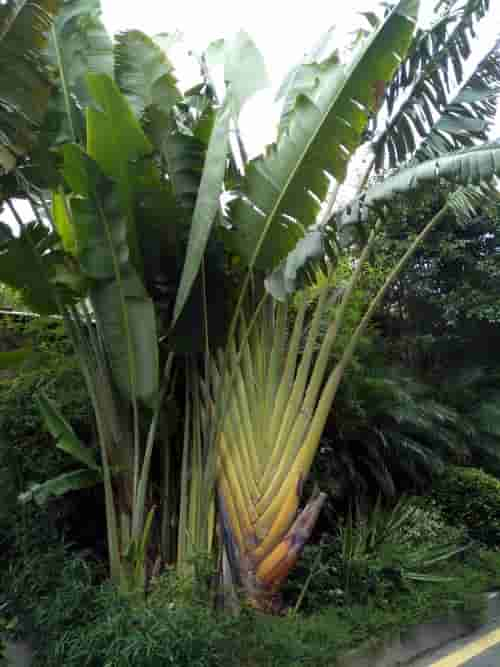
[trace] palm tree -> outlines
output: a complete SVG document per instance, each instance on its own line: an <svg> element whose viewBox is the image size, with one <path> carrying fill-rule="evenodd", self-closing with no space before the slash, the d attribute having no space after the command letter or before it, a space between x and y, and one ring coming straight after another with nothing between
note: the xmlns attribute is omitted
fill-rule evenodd
<svg viewBox="0 0 500 667"><path fill-rule="evenodd" d="M279 587L300 555L326 496L315 495L298 514L301 494L341 380L365 329L386 291L414 251L448 210L468 214L500 169L500 146L480 144L394 170L387 179L369 185L348 208L331 217L336 193L359 146L370 139L376 115L383 112L383 89L389 96L394 76L398 77L415 51L425 53L422 33L413 38L419 1L401 0L345 61L325 43L290 73L283 88L284 106L276 144L248 163L240 142L230 140L243 104L266 80L262 59L245 32L223 46L226 88L223 99L216 98L206 57L201 59L202 84L183 94L179 91L168 55L157 43L136 30L120 36L114 48L112 72L105 39L102 58L91 59L92 51L82 51L91 72L83 81L66 60L57 30L68 29L69 22L57 23L51 39L59 66L58 84L66 118L57 137L42 132L50 147L61 141L62 164L44 182L29 180L29 165L18 165L13 173L31 203L36 222L24 226L18 239L7 232L0 250L0 280L21 289L34 307L62 314L75 345L95 411L102 459L92 461L56 408L42 399L41 408L57 441L105 483L111 574L127 588L143 589L151 554L151 532L155 505L150 481L151 462L164 401L174 382L183 377L184 447L180 474L179 559L183 564L194 551L212 549L217 512L225 583L239 585L258 608L279 609ZM331 369L328 364L349 302L384 219L384 206L395 197L436 182L438 176L457 184L442 210L431 219L390 273ZM293 294L312 260L324 264L324 248L341 226L355 225L375 217L327 334L321 336L319 327L332 295L328 289L321 293L311 315L307 300ZM458 72L468 53L451 51L453 40L469 43L470 25L484 17L488 3L467 2L462 9L447 8L443 34L451 41L445 59L432 52L422 69L429 70L429 86L439 87L451 61ZM171 508L172 441L163 446L164 481L160 500L164 528ZM214 290L222 290L231 315L214 337L218 317L213 317ZM413 126L394 122L407 150L397 163L417 154ZM200 332L185 365L177 355L182 331ZM70 11L76 0L65 0L63 11ZM47 207L47 190L51 190L52 208Z"/></svg>

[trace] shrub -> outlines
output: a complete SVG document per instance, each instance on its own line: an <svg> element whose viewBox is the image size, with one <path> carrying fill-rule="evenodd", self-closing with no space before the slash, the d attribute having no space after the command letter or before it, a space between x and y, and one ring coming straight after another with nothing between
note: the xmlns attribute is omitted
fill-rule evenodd
<svg viewBox="0 0 500 667"><path fill-rule="evenodd" d="M410 580L421 582L427 578L432 580L443 562L462 553L461 548L468 540L464 530L449 526L436 508L426 508L421 506L418 498L402 498L393 508L384 508L379 501L366 516L359 508L348 513L344 521L340 523L337 535L324 539L321 544L307 547L300 565L290 579L287 590L288 596L292 603L309 612L316 612L330 604L366 603L370 598L376 598L382 605L397 591L407 590Z"/></svg>
<svg viewBox="0 0 500 667"><path fill-rule="evenodd" d="M33 399L34 395L43 388L52 397L56 399L66 417L85 441L91 437L92 423L90 416L90 406L76 359L59 321L41 318L20 322L11 317L0 319L0 345L7 349L31 346L35 354L28 362L15 372L7 371L0 372L0 549L12 559L22 557L16 550L20 548L29 528L26 523L33 522L32 529L37 533L39 524L44 524L49 520L59 520L61 514L67 513L66 499L51 505L45 510L23 507L17 501L17 497L33 483L44 481L70 469L74 464L71 457L56 448L52 437L47 431ZM82 513L73 511L75 516Z"/></svg>
<svg viewBox="0 0 500 667"><path fill-rule="evenodd" d="M86 624L67 625L57 640L50 645L49 649L39 656L33 666L44 667L76 667L105 665L109 667L158 667L168 665L179 667L215 667L221 664L225 634L225 620L217 621L209 609L198 606L182 606L170 605L158 607L148 603L134 605L108 588L103 588L99 593L94 614Z"/></svg>
<svg viewBox="0 0 500 667"><path fill-rule="evenodd" d="M171 580L174 574L168 573L157 580L154 589L146 599L129 598L119 593L108 583L96 584L94 568L80 558L68 556L57 583L53 581L51 591L39 597L33 609L33 633L36 640L33 667L123 667L162 667L169 664L178 667L214 667L224 664L233 664L234 655L229 651L230 638L237 621L230 617L216 617L212 609L205 603L170 597L175 586Z"/></svg>
<svg viewBox="0 0 500 667"><path fill-rule="evenodd" d="M12 618L8 618L6 614L7 603L0 603L0 667L9 667L10 662L7 657L6 652L7 646L3 635L12 632L18 619Z"/></svg>
<svg viewBox="0 0 500 667"><path fill-rule="evenodd" d="M236 621L229 617L217 618L205 599L201 598L197 589L190 597L186 585L170 571L158 578L146 601L131 599L119 594L107 581L104 567L82 554L75 554L64 544L52 541L44 528L36 535L31 520L28 524L29 532L25 537L25 551L20 559L10 561L8 568L0 571L0 589L10 615L19 617L18 635L28 636L35 652L33 667L145 667L172 665L179 667L215 667L223 664L232 665L233 656L229 649Z"/></svg>
<svg viewBox="0 0 500 667"><path fill-rule="evenodd" d="M479 469L458 467L450 467L436 482L434 486L434 497L447 521L452 525L465 526L471 538L491 547L500 547L500 481Z"/></svg>
<svg viewBox="0 0 500 667"><path fill-rule="evenodd" d="M9 461L14 468L18 483L24 484L31 481L41 481L60 472L62 467L68 464L68 456L53 447L53 439L48 433L32 397L42 389L50 396L55 398L67 420L79 431L87 435L91 427L90 405L76 359L60 322L41 318L25 323L7 319L0 320L0 341L7 342L10 349L17 347L32 347L34 353L31 359L14 373L0 374L0 432L3 442L2 449L8 449L3 462Z"/></svg>
<svg viewBox="0 0 500 667"><path fill-rule="evenodd" d="M321 611L307 616L271 617L244 610L237 619L215 614L197 594L190 598L184 585L171 571L156 579L152 591L144 602L120 596L107 584L100 583L101 573L92 564L72 555L61 545L43 552L33 541L30 545L30 557L21 564L13 564L10 577L11 597L29 608L35 651L34 667L161 667L168 665L202 667L296 667L300 665L331 666L339 654L361 646L369 640L381 640L409 629L417 623L448 613L464 614L473 624L479 619L482 607L482 593L490 584L491 573L485 574L484 563L493 574L498 570L500 555L483 552L467 555L467 561L446 563L447 577L439 581L410 582L405 590L394 590L384 599L379 595L372 595L362 604L324 606ZM18 614L18 609L9 603L9 615ZM20 617L20 625L25 627L25 617Z"/></svg>

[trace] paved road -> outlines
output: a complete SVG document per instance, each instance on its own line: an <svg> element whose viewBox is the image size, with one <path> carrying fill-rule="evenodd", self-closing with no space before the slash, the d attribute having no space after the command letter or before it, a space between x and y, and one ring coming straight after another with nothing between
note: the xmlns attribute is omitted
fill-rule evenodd
<svg viewBox="0 0 500 667"><path fill-rule="evenodd" d="M500 625L498 621L483 628L477 633L463 640L455 642L436 653L412 663L410 667L500 667Z"/></svg>

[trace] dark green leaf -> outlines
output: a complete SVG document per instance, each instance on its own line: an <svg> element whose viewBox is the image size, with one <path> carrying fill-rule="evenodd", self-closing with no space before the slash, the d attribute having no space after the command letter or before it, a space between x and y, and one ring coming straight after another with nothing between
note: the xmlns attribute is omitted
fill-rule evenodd
<svg viewBox="0 0 500 667"><path fill-rule="evenodd" d="M120 280L113 280L91 290L91 296L97 318L104 340L114 379L122 393L129 397L133 394L132 385L134 386L136 396L145 403L150 404L154 401L158 390L159 378L158 348L154 307L136 273L130 266L128 271L122 274Z"/></svg>
<svg viewBox="0 0 500 667"><path fill-rule="evenodd" d="M6 351L0 351L0 370L10 369L14 369L24 365L28 359L32 356L33 352L32 348L21 348L16 350Z"/></svg>
<svg viewBox="0 0 500 667"><path fill-rule="evenodd" d="M83 469L63 474L55 478L50 479L45 482L31 486L29 490L19 495L19 502L24 503L35 501L38 505L44 505L53 497L60 497L71 491L76 491L94 486L102 482L101 474L97 471L87 469Z"/></svg>
<svg viewBox="0 0 500 667"><path fill-rule="evenodd" d="M219 208L219 203L225 171L229 140L230 104L226 103L218 112L208 148L192 221L185 261L177 295L174 311L174 323L178 318L186 302L201 265L212 226Z"/></svg>
<svg viewBox="0 0 500 667"><path fill-rule="evenodd" d="M54 276L55 269L61 258L55 253L46 253L47 249L54 245L55 238L46 227L37 223L30 223L23 226L19 237L13 237L0 247L0 281L21 292L23 302L37 312L44 314L51 314L57 312L54 286L51 281Z"/></svg>
<svg viewBox="0 0 500 667"><path fill-rule="evenodd" d="M85 464L89 468L96 471L100 471L100 467L97 462L94 454L91 449L85 446L76 435L69 423L64 418L54 402L42 391L35 399L46 426L49 431L56 441L56 447L65 452L80 462Z"/></svg>
<svg viewBox="0 0 500 667"><path fill-rule="evenodd" d="M46 45L51 23L59 5L58 0L40 0L33 2L26 0L8 0L0 5L0 147L7 146L11 155L19 155L27 150L35 137L35 130L42 120L46 111L51 89L50 81L42 55Z"/></svg>
<svg viewBox="0 0 500 667"><path fill-rule="evenodd" d="M164 51L150 38L140 31L134 30L118 35L115 47L115 74L118 85L127 98L130 105L139 118L147 107L154 105L167 114L181 98L173 72L173 68Z"/></svg>

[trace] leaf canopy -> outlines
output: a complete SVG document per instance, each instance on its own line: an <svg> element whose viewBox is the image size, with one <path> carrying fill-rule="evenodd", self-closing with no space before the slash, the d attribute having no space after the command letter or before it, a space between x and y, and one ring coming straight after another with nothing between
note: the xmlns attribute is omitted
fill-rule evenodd
<svg viewBox="0 0 500 667"><path fill-rule="evenodd" d="M134 30L122 33L117 36L115 48L115 78L118 85L136 114L140 117L148 107L155 106L165 113L169 113L174 105L180 101L181 97L173 71L173 67L164 51L149 37L140 31Z"/></svg>
<svg viewBox="0 0 500 667"><path fill-rule="evenodd" d="M112 42L100 18L101 10L100 0L62 0L60 8L55 20L47 51L48 58L59 78L59 84L56 88L50 103L51 124L46 129L52 132L57 143L75 140L67 115L68 111L66 104L70 104L72 126L78 138L83 139L85 131L82 112L83 108L91 104L91 100L85 78L89 72L113 75L113 57Z"/></svg>
<svg viewBox="0 0 500 667"><path fill-rule="evenodd" d="M58 0L7 0L0 4L0 149L11 155L17 156L26 152L35 138L35 131L44 118L52 88L43 57L52 20L59 6ZM5 166L7 158L3 157L1 163Z"/></svg>
<svg viewBox="0 0 500 667"><path fill-rule="evenodd" d="M52 314L58 312L56 289L54 282L57 270L61 262L61 256L54 251L57 239L45 226L36 222L31 222L23 226L19 236L13 237L0 244L0 281L20 292L23 301L28 307L41 314ZM61 298L64 294L58 293Z"/></svg>
<svg viewBox="0 0 500 667"><path fill-rule="evenodd" d="M466 126L468 118L483 118L472 108L463 106L450 108L454 97L459 94L468 76L466 62L471 54L471 38L475 36L475 27L487 14L490 5L489 0L467 0L456 7L456 3L451 3L428 30L418 30L406 57L401 63L385 92L385 103L381 108L380 114L373 118L370 129L374 137L372 147L375 154L375 169L393 168L413 155L422 140L427 139L434 128L445 141L437 139L435 143L439 153L472 145L467 140L467 134L457 135L457 125L464 117ZM484 89L490 82L484 82L473 96L477 83L477 78L474 87L470 87L467 96L470 102L480 102L484 97ZM444 115L443 122L440 128L435 127ZM496 88L500 82L496 73ZM449 122L449 115L453 115L452 123ZM474 129L479 129L476 122ZM423 158L432 156L428 153Z"/></svg>
<svg viewBox="0 0 500 667"><path fill-rule="evenodd" d="M331 177L343 183L350 157L359 145L370 113L375 109L378 101L377 84L390 80L411 41L418 8L418 0L401 0L378 30L366 41L348 66L342 65L334 54L324 61L304 66L314 68L316 86L307 94L301 88L288 122L287 132L282 134L266 155L250 161L241 195L231 206L233 230L227 234L227 241L233 252L240 256L245 264L262 269L273 269L295 245L306 229L316 221L321 201L325 199Z"/></svg>

